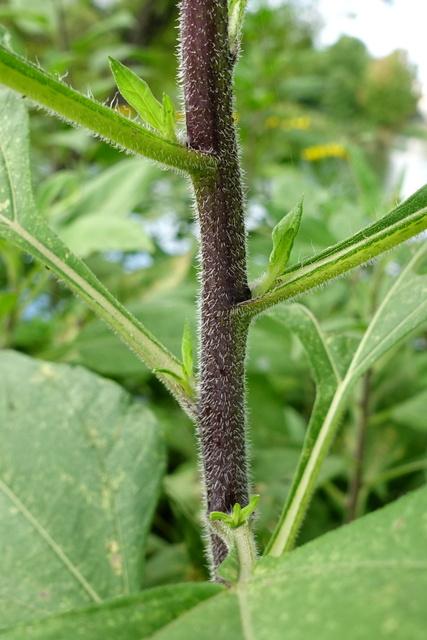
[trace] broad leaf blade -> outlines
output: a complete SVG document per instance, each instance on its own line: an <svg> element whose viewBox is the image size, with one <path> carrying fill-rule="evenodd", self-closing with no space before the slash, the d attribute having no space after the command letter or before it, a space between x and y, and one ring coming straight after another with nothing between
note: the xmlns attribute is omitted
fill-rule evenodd
<svg viewBox="0 0 427 640"><path fill-rule="evenodd" d="M35 640L74 640L80 637L89 640L143 640L167 625L173 620L183 615L189 610L222 591L223 587L214 584L201 583L197 584L183 584L158 588L146 591L136 596L118 599L101 605L75 611L69 613L34 621L29 625L19 625L0 632L5 640L24 640L28 638Z"/></svg>
<svg viewBox="0 0 427 640"><path fill-rule="evenodd" d="M164 469L164 453L158 427L152 415L118 386L81 368L38 361L10 351L0 353L0 413L2 417L0 460L0 547L2 551L2 567L0 579L0 625L5 626L138 591L142 580L142 553Z"/></svg>
<svg viewBox="0 0 427 640"><path fill-rule="evenodd" d="M140 78L132 71L118 61L109 56L110 65L115 81L120 92L125 99L148 124L163 135L165 135L164 124L163 107L155 98L146 82Z"/></svg>
<svg viewBox="0 0 427 640"><path fill-rule="evenodd" d="M264 558L255 569L255 574L246 584L217 595L198 606L153 635L153 640L184 640L201 636L205 640L317 640L389 640L424 640L427 621L425 598L427 587L427 527L426 514L427 488L423 488L382 509L336 531L330 533L278 559Z"/></svg>

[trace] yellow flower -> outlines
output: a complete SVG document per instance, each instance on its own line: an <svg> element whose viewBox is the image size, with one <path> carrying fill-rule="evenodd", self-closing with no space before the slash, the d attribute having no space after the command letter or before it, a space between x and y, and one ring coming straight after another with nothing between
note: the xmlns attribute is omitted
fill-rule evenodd
<svg viewBox="0 0 427 640"><path fill-rule="evenodd" d="M311 124L311 119L307 117L302 116L298 117L281 119L277 116L273 115L266 118L265 124L268 129L274 128L281 127L282 130L287 131L298 129L303 130L310 128Z"/></svg>
<svg viewBox="0 0 427 640"><path fill-rule="evenodd" d="M346 158L348 154L344 146L339 143L335 142L331 142L323 145L319 145L308 147L302 150L301 157L305 160L312 162L320 160L325 158L332 157L337 157Z"/></svg>
<svg viewBox="0 0 427 640"><path fill-rule="evenodd" d="M293 130L306 130L310 128L311 122L310 118L301 116L302 117L297 117L283 120L281 126L282 129L286 131Z"/></svg>
<svg viewBox="0 0 427 640"><path fill-rule="evenodd" d="M280 126L281 121L279 117L275 116L269 116L265 122L267 128L275 128L279 126Z"/></svg>

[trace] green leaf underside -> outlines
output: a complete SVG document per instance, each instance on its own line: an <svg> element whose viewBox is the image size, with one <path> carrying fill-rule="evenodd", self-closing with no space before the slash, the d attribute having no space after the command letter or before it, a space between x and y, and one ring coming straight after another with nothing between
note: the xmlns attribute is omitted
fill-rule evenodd
<svg viewBox="0 0 427 640"><path fill-rule="evenodd" d="M247 302L241 303L236 307L235 313L253 316L270 307L280 302L294 298L323 283L331 280L362 264L368 262L379 255L427 229L427 184L419 190L385 216L346 240L331 247L310 258L287 269L284 274L277 279L277 287Z"/></svg>
<svg viewBox="0 0 427 640"><path fill-rule="evenodd" d="M131 152L139 154L170 167L196 175L209 173L215 170L216 161L213 157L192 151L181 145L162 137L113 110L73 90L64 83L57 80L41 69L0 45L0 82L44 107L54 114L74 124L80 125L109 142Z"/></svg>
<svg viewBox="0 0 427 640"><path fill-rule="evenodd" d="M343 380L339 379L319 329L312 322L312 328L305 327L302 315L300 322L295 322L291 315L299 305L293 305L287 309L270 312L273 317L280 318L283 312L282 319L299 337L308 354L315 374L317 389L316 401L297 471L278 525L265 552L277 556L291 549L312 495L319 472L334 437L349 394L359 378L387 352L427 319L427 274L423 273L420 267L426 259L427 245L423 245L401 274L382 302L370 324L358 348ZM320 336L315 336L316 330Z"/></svg>
<svg viewBox="0 0 427 640"><path fill-rule="evenodd" d="M168 369L180 377L181 367L178 359L174 356L138 321L125 309L99 281L90 269L78 258L69 249L47 225L35 208L32 193L28 146L28 127L26 111L22 100L8 90L1 90L0 98L0 236L28 253L46 265L91 307L126 343L152 369ZM192 404L182 386L169 376L158 374L162 381L191 414Z"/></svg>
<svg viewBox="0 0 427 640"><path fill-rule="evenodd" d="M82 368L39 361L11 351L2 351L0 355L0 410L1 420L0 477L0 541L2 569L0 575L0 628L139 591L143 576L143 549L159 491L165 463L163 446L158 427L151 413L118 386Z"/></svg>
<svg viewBox="0 0 427 640"><path fill-rule="evenodd" d="M46 640L84 638L88 640L110 639L137 640L148 637L158 640L187 640L192 637L207 640L372 640L424 640L427 617L425 594L427 587L427 489L425 487L386 507L336 531L330 533L278 559L265 558L257 563L253 578L227 591L216 585L182 585L151 590L141 594L141 602L151 603L146 611L134 605L125 610L128 601L120 601L55 618L32 622L31 629L20 626L3 632L5 640L25 639ZM193 595L197 604L176 615L170 594L175 590L181 597L182 589L190 602ZM152 612L156 618L154 630L151 621ZM203 596L196 591L204 589Z"/></svg>

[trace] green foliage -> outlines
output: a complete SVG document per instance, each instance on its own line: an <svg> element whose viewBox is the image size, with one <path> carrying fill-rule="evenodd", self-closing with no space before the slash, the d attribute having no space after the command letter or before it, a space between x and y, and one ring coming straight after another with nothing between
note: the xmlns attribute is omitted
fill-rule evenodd
<svg viewBox="0 0 427 640"><path fill-rule="evenodd" d="M237 503L233 506L233 511L231 515L225 513L214 511L210 513L210 521L216 521L220 520L230 527L234 529L241 527L248 519L250 515L254 512L259 501L260 496L255 494L251 499L248 505L242 509L241 505Z"/></svg>
<svg viewBox="0 0 427 640"><path fill-rule="evenodd" d="M426 188L395 209L399 189L385 194L380 173L372 169L372 157L384 139L377 126L397 128L414 110L413 70L401 52L373 61L360 41L345 36L323 53L315 50L316 23L289 4L278 8L249 10L243 29L244 55L236 67L238 119L248 180L250 274L259 284L255 294L266 296L264 308L254 300L242 314L251 315L279 300L312 290L309 300L268 310L251 328L247 375L254 492L261 495L256 518L248 518L254 502L212 521L232 549L218 573L232 588L198 582L206 576L200 521L200 487L192 422L166 394L159 380L177 397L187 414L194 419L197 401L196 320L196 252L190 203L181 175L168 176L139 158L130 159L61 122L54 123L36 111L31 114L32 180L24 100L8 92L1 92L0 180L0 345L12 349L0 353L1 513L2 584L0 634L6 638L216 638L338 638L424 638L425 489L427 436L424 415L427 386L425 248L407 245L319 291L313 287L362 262L425 228ZM6 84L121 147L192 175L215 171L216 162L177 143L175 69L170 57L175 35L175 2L163 0L141 6L131 0L103 9L93 3L72 3L60 14L57 4L8 0L0 13L10 31L13 50L39 61L48 74L3 47L0 53L0 77ZM107 58L112 57L119 88L131 105L135 86L139 115L153 131L130 120L125 107L108 108L115 90ZM238 46L245 2L229 2L231 42ZM256 529L259 551L271 553L256 562L251 529ZM96 96L98 103L72 91L65 82ZM54 273L86 302L77 299L50 274ZM305 193L303 219L300 206L282 218ZM337 531L330 531L357 516L359 520ZM129 346L150 366L141 365ZM126 60L135 74L115 60ZM120 386L87 370L118 381ZM281 556L281 550L303 545Z"/></svg>
<svg viewBox="0 0 427 640"><path fill-rule="evenodd" d="M296 235L297 236L300 226L303 207L302 199L289 213L285 215L279 223L274 228L272 232L273 249L270 255L266 273L255 283L250 287L254 296L262 295L273 287L277 278L282 275L289 260Z"/></svg>
<svg viewBox="0 0 427 640"><path fill-rule="evenodd" d="M2 549L1 626L5 627L138 592L143 579L143 559L140 551L145 545L164 470L164 449L158 424L147 408L135 401L120 387L83 369L34 360L11 351L3 351L0 356L2 435L0 492L2 520L0 543Z"/></svg>
<svg viewBox="0 0 427 640"><path fill-rule="evenodd" d="M425 617L423 591L427 585L422 567L425 555L426 521L419 517L426 497L425 489L414 493L381 511L316 541L278 560L264 559L259 562L251 579L228 591L217 585L184 585L147 591L132 600L128 599L32 623L30 628L22 626L2 632L5 638L54 638L61 632L64 638L81 636L96 639L117 628L118 638L145 638L154 633L158 639L179 640L193 636L203 630L203 636L208 639L240 640L248 637L281 639L285 633L293 640L316 638L338 640L344 636L352 640L373 636L380 639L391 637L404 638L408 632L414 640L423 639ZM311 607L307 613L307 601Z"/></svg>
<svg viewBox="0 0 427 640"><path fill-rule="evenodd" d="M422 292L426 286L425 274L419 273L421 265L425 262L427 248L423 246L405 269L378 309L357 349L348 369L342 379L337 372L338 368L315 321L303 307L289 311L289 307L272 313L289 328L296 332L309 356L317 383L318 394L312 413L299 465L279 523L267 549L270 554L278 556L292 547L323 460L326 456L340 419L349 393L359 378L404 337L427 318L427 301Z"/></svg>
<svg viewBox="0 0 427 640"><path fill-rule="evenodd" d="M366 78L360 90L360 101L368 117L377 124L389 127L396 127L415 113L417 102L419 97L414 89L416 77L415 69L408 61L406 51L396 50L386 57L372 62L367 71ZM387 109L383 108L386 103Z"/></svg>
<svg viewBox="0 0 427 640"><path fill-rule="evenodd" d="M163 102L161 105L154 97L147 83L118 61L110 57L110 66L119 90L122 95L141 117L143 120L164 137L176 143L175 118L175 111L171 99L165 93L163 97Z"/></svg>

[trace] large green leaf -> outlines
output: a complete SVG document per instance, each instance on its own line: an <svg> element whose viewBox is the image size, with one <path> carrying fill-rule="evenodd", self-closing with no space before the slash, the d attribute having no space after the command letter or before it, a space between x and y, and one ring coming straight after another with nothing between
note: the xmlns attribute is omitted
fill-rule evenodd
<svg viewBox="0 0 427 640"><path fill-rule="evenodd" d="M322 537L278 559L266 558L257 564L253 578L236 588L225 590L217 585L185 585L149 590L134 600L123 600L10 629L2 633L6 640L24 639L44 640L84 638L88 640L138 640L149 637L155 640L187 640L192 637L207 640L362 640L409 640L424 640L427 617L425 594L427 587L427 521L425 515L427 488L423 488L383 509Z"/></svg>
<svg viewBox="0 0 427 640"><path fill-rule="evenodd" d="M164 469L164 452L158 425L150 412L114 383L105 380L81 368L38 361L10 351L0 353L0 410L1 420L0 479L0 546L1 550L0 599L0 626L7 626L42 616L84 606L139 591L143 578L143 549Z"/></svg>
<svg viewBox="0 0 427 640"><path fill-rule="evenodd" d="M34 640L141 640L148 637L152 634L200 603L224 589L218 585L206 583L193 584L189 583L152 589L132 597L122 598L97 606L43 619L30 624L17 626L0 633L7 640L23 640L28 637Z"/></svg>
<svg viewBox="0 0 427 640"><path fill-rule="evenodd" d="M425 595L427 587L427 523L425 506L427 498L427 489L423 488L383 509L341 529L328 534L278 559L264 558L255 569L255 575L244 585L211 598L152 636L153 640L186 640L197 636L206 640L342 640L379 640L391 638L395 640L424 640L427 623L427 610L425 606Z"/></svg>

